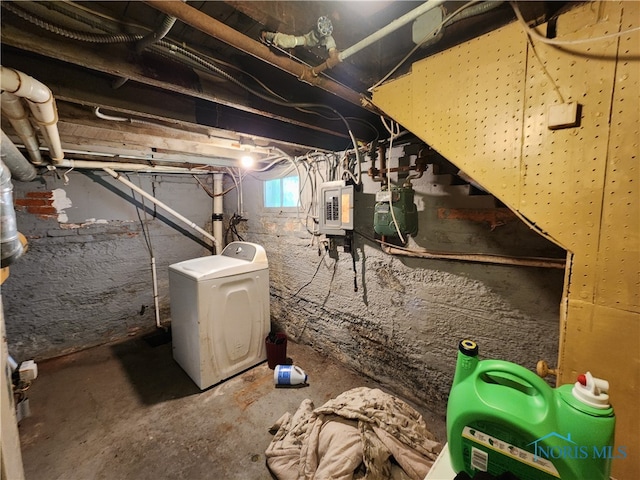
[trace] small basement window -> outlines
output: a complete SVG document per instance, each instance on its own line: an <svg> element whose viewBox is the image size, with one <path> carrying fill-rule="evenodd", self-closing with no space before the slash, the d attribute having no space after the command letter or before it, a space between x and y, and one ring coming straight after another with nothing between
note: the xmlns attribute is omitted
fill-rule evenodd
<svg viewBox="0 0 640 480"><path fill-rule="evenodd" d="M299 180L297 175L287 177L264 181L264 206L267 208L294 208L298 206L299 198Z"/></svg>

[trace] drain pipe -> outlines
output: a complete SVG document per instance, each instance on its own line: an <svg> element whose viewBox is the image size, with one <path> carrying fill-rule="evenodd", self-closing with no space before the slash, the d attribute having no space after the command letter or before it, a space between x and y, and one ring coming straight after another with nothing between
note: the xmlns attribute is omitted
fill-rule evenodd
<svg viewBox="0 0 640 480"><path fill-rule="evenodd" d="M21 72L0 65L0 90L7 91L19 97L25 98L34 117L41 128L42 134L49 148L49 154L54 164L60 162L64 157L57 125L58 116L54 98L52 92L47 86L35 79Z"/></svg>
<svg viewBox="0 0 640 480"><path fill-rule="evenodd" d="M196 224L158 200L156 198L126 179L117 172L109 168L103 168L103 170L114 178L141 195L176 218L189 226L208 239L212 241L217 250L219 245L215 237L200 227Z"/></svg>
<svg viewBox="0 0 640 480"><path fill-rule="evenodd" d="M220 173L213 174L213 214L212 218L214 236L217 241L216 247L221 250L224 246L223 231L223 182L224 174Z"/></svg>
<svg viewBox="0 0 640 480"><path fill-rule="evenodd" d="M13 204L13 185L11 181L11 174L8 168L2 160L0 160L0 267L3 268L10 265L24 254L24 247L20 239L17 229L17 225L16 216Z"/></svg>
<svg viewBox="0 0 640 480"><path fill-rule="evenodd" d="M26 159L7 135L2 130L1 135L1 154L2 160L9 169L13 176L18 180L26 182L33 180L36 176L37 173L35 167Z"/></svg>
<svg viewBox="0 0 640 480"><path fill-rule="evenodd" d="M23 103L20 98L9 92L3 91L0 96L2 115L8 119L20 139L24 145L33 164L39 165L44 164L39 148L39 143L36 137L36 134L25 110Z"/></svg>
<svg viewBox="0 0 640 480"><path fill-rule="evenodd" d="M176 18L197 30L221 41L274 66L288 73L305 82L323 89L353 104L367 109L375 113L380 114L379 110L375 107L367 97L345 86L326 78L315 75L310 68L291 59L274 53L268 46L242 34L230 27L199 10L185 3L177 1L160 0L156 1L144 0L148 5L166 14Z"/></svg>

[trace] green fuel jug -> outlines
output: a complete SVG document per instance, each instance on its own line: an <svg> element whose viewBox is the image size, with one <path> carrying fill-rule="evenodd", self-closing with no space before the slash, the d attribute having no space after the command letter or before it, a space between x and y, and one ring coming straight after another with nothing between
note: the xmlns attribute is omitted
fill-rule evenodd
<svg viewBox="0 0 640 480"><path fill-rule="evenodd" d="M614 449L615 416L608 397L609 382L595 378L588 372L578 377L576 383L553 388L534 373L517 364L498 360L478 360L478 345L470 340L463 340L459 345L455 374L447 406L447 437L452 465L457 474L463 471L472 476L480 470L496 476L506 472L512 473L520 480L544 480L551 479L578 480L609 480L612 458L626 458L625 446Z"/></svg>

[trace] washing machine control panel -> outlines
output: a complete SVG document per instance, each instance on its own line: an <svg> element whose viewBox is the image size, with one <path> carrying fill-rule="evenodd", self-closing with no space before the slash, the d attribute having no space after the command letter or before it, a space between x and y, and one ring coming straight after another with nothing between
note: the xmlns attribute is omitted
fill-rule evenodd
<svg viewBox="0 0 640 480"><path fill-rule="evenodd" d="M221 255L227 256L244 260L249 262L253 261L256 255L256 247L248 243L234 242L226 247L222 252Z"/></svg>

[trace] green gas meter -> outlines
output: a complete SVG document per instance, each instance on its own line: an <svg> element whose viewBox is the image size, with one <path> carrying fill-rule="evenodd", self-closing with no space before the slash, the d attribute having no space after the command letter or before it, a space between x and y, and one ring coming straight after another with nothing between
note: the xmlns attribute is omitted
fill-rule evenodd
<svg viewBox="0 0 640 480"><path fill-rule="evenodd" d="M414 202L414 191L411 184L406 184L401 187L394 186L382 190L376 194L376 203L374 209L374 230L377 234L392 237L398 237L398 229L402 235L408 234L414 236L418 233L418 215L417 208Z"/></svg>

